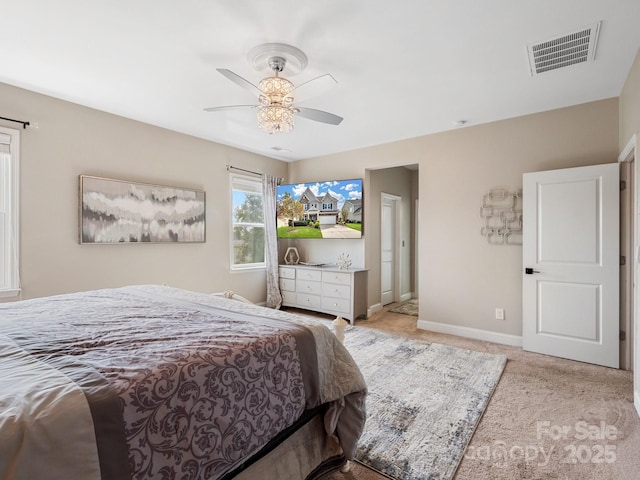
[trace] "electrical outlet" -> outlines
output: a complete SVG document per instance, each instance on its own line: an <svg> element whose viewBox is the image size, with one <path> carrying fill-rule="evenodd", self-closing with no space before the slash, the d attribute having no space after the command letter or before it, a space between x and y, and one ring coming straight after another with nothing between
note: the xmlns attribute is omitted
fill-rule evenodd
<svg viewBox="0 0 640 480"><path fill-rule="evenodd" d="M505 313L503 308L496 308L495 311L495 316L496 320L504 320L505 316Z"/></svg>

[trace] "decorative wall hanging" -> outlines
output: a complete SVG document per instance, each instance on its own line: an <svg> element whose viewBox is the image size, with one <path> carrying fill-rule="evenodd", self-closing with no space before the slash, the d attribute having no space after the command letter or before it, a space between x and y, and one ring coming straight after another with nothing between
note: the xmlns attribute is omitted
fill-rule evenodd
<svg viewBox="0 0 640 480"><path fill-rule="evenodd" d="M146 184L81 175L79 179L79 240L81 244L150 243L197 243L205 242L205 191Z"/></svg>
<svg viewBox="0 0 640 480"><path fill-rule="evenodd" d="M490 244L499 245L522 245L522 189L518 189L511 191L503 187L494 187L483 198L483 204L480 211L481 217L484 221L484 225L481 230L481 234L486 237Z"/></svg>

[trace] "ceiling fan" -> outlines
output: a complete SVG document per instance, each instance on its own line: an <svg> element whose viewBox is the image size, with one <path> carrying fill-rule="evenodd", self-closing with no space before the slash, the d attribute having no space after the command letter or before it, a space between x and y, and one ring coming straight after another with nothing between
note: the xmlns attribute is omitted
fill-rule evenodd
<svg viewBox="0 0 640 480"><path fill-rule="evenodd" d="M255 105L235 105L204 108L204 110L210 112L244 109L257 109L257 122L260 129L270 134L279 133L288 133L294 129L294 119L296 115L310 120L333 125L339 125L344 118L325 111L299 106L294 100L320 94L337 84L336 80L329 74L323 75L295 87L293 83L280 75L287 64L287 60L293 60L294 67L301 71L306 67L307 61L306 55L298 49L289 45L281 44L265 44L254 48L250 53L249 58L253 57L253 65L258 68L257 62L266 61L269 69L273 71L273 75L262 79L257 86L228 69L216 69L219 73L256 96L259 103Z"/></svg>

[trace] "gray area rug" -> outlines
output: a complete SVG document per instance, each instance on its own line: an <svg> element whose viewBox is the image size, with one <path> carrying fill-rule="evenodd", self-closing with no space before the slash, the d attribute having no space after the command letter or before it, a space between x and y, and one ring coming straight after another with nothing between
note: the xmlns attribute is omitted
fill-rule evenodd
<svg viewBox="0 0 640 480"><path fill-rule="evenodd" d="M390 312L416 316L418 316L419 303L418 299L412 299L394 308L389 310Z"/></svg>
<svg viewBox="0 0 640 480"><path fill-rule="evenodd" d="M348 327L344 343L360 367L368 385L367 410L367 423L356 454L356 460L386 475L398 480L448 479L452 478L506 364L506 356L476 352L438 344L420 341L361 327Z"/></svg>

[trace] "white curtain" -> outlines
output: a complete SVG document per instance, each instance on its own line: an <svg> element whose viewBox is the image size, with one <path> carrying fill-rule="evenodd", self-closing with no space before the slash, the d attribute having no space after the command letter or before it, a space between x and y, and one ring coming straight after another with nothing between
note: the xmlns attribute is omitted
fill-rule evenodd
<svg viewBox="0 0 640 480"><path fill-rule="evenodd" d="M272 308L279 309L282 303L282 298L279 287L278 264L278 251L276 218L277 188L279 182L278 178L271 176L267 174L263 174L262 178L263 190L264 219L265 229L265 256L267 288L267 295L266 306Z"/></svg>

